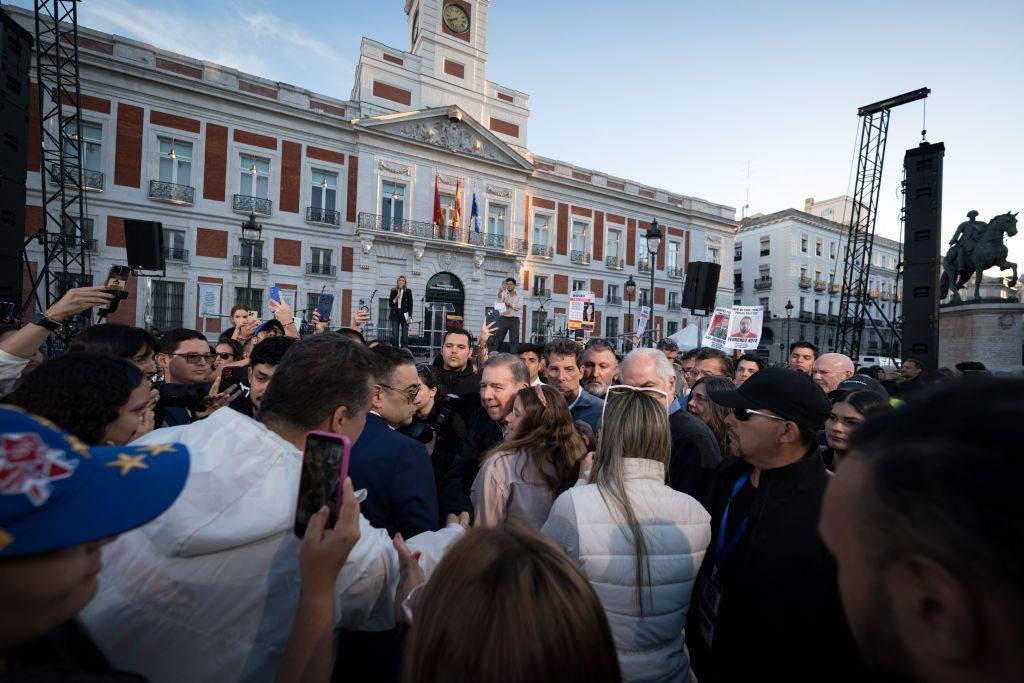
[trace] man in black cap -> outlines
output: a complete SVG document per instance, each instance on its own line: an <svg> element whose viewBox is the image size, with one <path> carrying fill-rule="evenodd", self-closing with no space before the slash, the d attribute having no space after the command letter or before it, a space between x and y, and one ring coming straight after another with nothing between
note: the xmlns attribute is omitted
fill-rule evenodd
<svg viewBox="0 0 1024 683"><path fill-rule="evenodd" d="M731 410L725 421L739 458L718 471L705 502L712 515L712 540L697 578L686 633L693 671L702 682L749 680L829 681L856 680L862 668L839 602L835 562L818 536L817 527L827 476L815 438L830 410L830 401L809 375L784 368L768 368L751 376L736 390L708 391L711 400Z"/></svg>

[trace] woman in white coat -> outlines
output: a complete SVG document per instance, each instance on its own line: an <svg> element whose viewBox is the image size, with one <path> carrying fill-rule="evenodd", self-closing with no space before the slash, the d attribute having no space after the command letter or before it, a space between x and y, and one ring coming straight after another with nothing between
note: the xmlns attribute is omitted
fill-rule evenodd
<svg viewBox="0 0 1024 683"><path fill-rule="evenodd" d="M693 681L684 642L684 626L695 579L711 537L710 515L695 499L666 485L666 469L671 450L669 424L664 406L655 396L664 397L663 391L614 385L608 391L598 447L588 484L569 489L556 500L543 530L576 561L593 585L607 613L625 681Z"/></svg>

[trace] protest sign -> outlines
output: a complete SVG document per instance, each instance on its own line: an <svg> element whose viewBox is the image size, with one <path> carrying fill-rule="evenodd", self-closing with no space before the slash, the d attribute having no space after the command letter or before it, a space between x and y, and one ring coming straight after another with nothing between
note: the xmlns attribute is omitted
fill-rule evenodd
<svg viewBox="0 0 1024 683"><path fill-rule="evenodd" d="M759 306L717 307L712 315L710 323L701 343L701 347L709 347L721 350L737 350L744 351L757 349L762 331L763 307Z"/></svg>
<svg viewBox="0 0 1024 683"><path fill-rule="evenodd" d="M570 294L568 314L568 329L571 331L576 330L580 330L584 332L593 332L595 325L595 311L594 298L592 292L587 292L577 291Z"/></svg>
<svg viewBox="0 0 1024 683"><path fill-rule="evenodd" d="M642 306L638 317L636 327L633 338L633 344L635 345L639 344L641 338L646 328L650 315L650 307L646 306Z"/></svg>

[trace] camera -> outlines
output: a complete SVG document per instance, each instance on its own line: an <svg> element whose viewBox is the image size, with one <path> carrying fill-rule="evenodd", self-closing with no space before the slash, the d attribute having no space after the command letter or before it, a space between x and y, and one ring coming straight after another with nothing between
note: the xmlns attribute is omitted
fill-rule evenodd
<svg viewBox="0 0 1024 683"><path fill-rule="evenodd" d="M412 425L409 430L408 436L422 443L428 444L434 437L447 423L451 417L456 404L459 399L458 395L452 394L447 394L444 398L441 408L432 419L417 422Z"/></svg>
<svg viewBox="0 0 1024 683"><path fill-rule="evenodd" d="M194 411L198 410L201 402L209 393L209 386L200 383L192 384L175 384L161 383L156 387L159 392L159 404L163 407L182 407Z"/></svg>

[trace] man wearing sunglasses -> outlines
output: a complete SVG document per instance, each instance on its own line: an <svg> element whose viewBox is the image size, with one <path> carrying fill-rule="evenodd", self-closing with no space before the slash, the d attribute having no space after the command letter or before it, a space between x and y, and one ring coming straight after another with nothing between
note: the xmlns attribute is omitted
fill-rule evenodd
<svg viewBox="0 0 1024 683"><path fill-rule="evenodd" d="M163 376L163 383L169 385L207 385L213 359L209 343L204 335L195 330L182 328L168 331L160 337L160 349L155 358ZM176 426L191 423L193 414L188 408L181 406L163 406L164 422L159 426ZM207 395L208 386L199 391L203 395Z"/></svg>
<svg viewBox="0 0 1024 683"><path fill-rule="evenodd" d="M767 368L751 376L736 390L709 390L709 399L731 410L725 421L740 458L718 471L705 502L712 517L712 539L697 579L686 632L694 673L703 681L776 680L861 680L861 664L839 602L835 563L816 530L828 476L815 437L830 412L830 401L808 374L783 368Z"/></svg>

